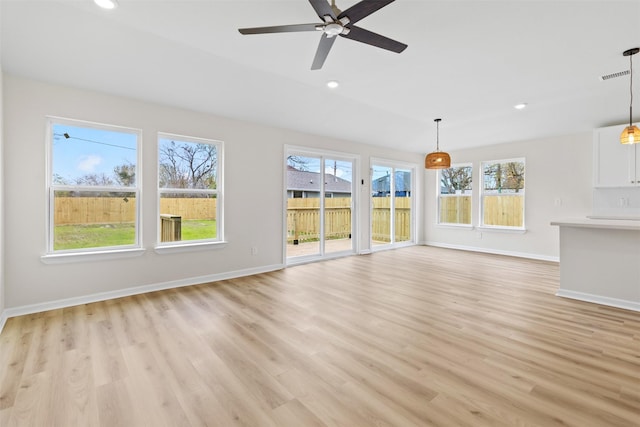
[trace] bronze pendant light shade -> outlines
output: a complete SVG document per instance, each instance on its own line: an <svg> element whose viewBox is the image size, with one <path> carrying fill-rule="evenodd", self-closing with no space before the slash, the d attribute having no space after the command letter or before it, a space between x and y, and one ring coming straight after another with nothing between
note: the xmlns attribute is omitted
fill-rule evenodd
<svg viewBox="0 0 640 427"><path fill-rule="evenodd" d="M428 154L425 159L425 169L445 169L450 167L451 163L450 155L447 153L439 150L439 123L441 120L440 118L433 120L436 122L437 130L437 144L436 151Z"/></svg>
<svg viewBox="0 0 640 427"><path fill-rule="evenodd" d="M640 143L640 129L636 126L633 125L632 113L633 95L633 87L632 85L633 79L632 56L636 54L640 51L640 48L634 48L624 51L622 56L629 56L630 62L630 96L629 119L629 126L625 127L620 137L621 144L633 144Z"/></svg>

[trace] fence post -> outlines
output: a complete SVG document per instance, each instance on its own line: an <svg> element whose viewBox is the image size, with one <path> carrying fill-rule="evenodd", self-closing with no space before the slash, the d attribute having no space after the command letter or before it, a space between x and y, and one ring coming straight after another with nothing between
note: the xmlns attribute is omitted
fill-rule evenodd
<svg viewBox="0 0 640 427"><path fill-rule="evenodd" d="M298 224L297 226L298 220L299 210L296 209L294 212L293 222L294 230L293 229L294 235L293 244L298 246L299 242L298 229Z"/></svg>

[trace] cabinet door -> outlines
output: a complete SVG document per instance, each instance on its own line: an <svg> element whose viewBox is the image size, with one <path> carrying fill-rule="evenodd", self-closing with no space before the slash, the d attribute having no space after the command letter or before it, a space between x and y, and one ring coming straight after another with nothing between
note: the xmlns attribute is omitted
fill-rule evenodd
<svg viewBox="0 0 640 427"><path fill-rule="evenodd" d="M594 129L593 171L594 175L594 187L621 187L638 186L638 181L636 174L636 164L640 165L637 161L637 155L636 144L630 145L626 145L620 144L619 139L621 133L625 125Z"/></svg>

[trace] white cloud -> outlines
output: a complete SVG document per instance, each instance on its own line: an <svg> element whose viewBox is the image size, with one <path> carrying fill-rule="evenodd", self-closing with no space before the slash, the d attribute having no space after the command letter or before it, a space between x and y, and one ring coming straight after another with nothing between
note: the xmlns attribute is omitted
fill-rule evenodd
<svg viewBox="0 0 640 427"><path fill-rule="evenodd" d="M102 158L97 155L88 155L81 157L79 162L77 165L77 169L84 172L89 173L93 172L98 165L102 163Z"/></svg>

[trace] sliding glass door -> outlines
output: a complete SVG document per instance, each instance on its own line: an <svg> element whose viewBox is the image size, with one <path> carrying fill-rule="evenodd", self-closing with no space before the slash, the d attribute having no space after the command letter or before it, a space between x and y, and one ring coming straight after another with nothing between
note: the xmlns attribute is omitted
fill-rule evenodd
<svg viewBox="0 0 640 427"><path fill-rule="evenodd" d="M354 252L353 189L353 176L355 159L328 154L294 150L288 150L286 160L286 254L287 262L299 262L311 259L340 255Z"/></svg>
<svg viewBox="0 0 640 427"><path fill-rule="evenodd" d="M415 168L381 161L372 162L371 187L371 242L372 248L376 248L414 242L414 206L413 195Z"/></svg>

